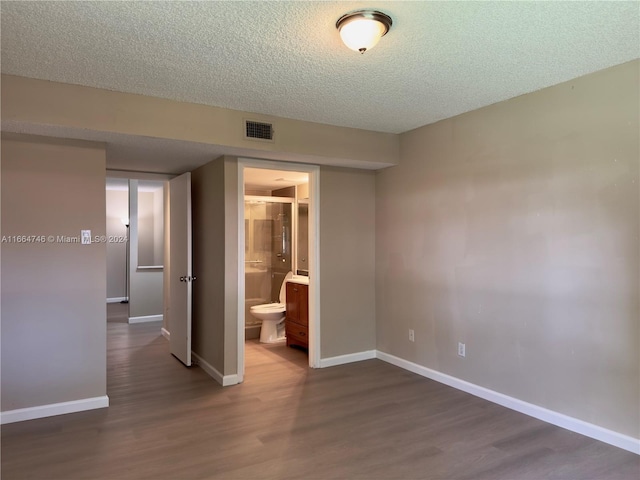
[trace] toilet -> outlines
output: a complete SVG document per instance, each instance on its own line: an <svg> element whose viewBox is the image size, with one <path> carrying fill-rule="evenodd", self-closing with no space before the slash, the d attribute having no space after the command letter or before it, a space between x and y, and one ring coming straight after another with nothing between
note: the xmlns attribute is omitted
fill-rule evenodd
<svg viewBox="0 0 640 480"><path fill-rule="evenodd" d="M285 339L285 333L284 322L286 311L286 284L289 279L293 278L293 274L290 270L285 277L281 286L279 298L279 303L273 303L257 305L250 307L250 313L258 319L262 320L260 339L260 343L275 343Z"/></svg>

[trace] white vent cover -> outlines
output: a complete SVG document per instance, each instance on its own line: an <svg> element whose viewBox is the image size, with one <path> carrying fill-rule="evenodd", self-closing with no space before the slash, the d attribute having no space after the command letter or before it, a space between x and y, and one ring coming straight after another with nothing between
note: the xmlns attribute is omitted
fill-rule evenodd
<svg viewBox="0 0 640 480"><path fill-rule="evenodd" d="M245 137L249 139L253 139L269 141L273 141L273 134L274 132L272 124L248 120L245 120Z"/></svg>

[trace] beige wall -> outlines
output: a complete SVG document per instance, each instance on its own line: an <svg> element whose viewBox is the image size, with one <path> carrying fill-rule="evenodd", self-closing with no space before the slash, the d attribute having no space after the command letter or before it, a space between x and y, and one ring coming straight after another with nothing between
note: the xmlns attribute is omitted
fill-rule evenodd
<svg viewBox="0 0 640 480"><path fill-rule="evenodd" d="M329 167L322 167L320 173L320 269L321 359L375 349L375 174L367 171Z"/></svg>
<svg viewBox="0 0 640 480"><path fill-rule="evenodd" d="M1 403L3 411L106 396L106 243L87 244L46 242L25 244L1 243L1 302L2 314L1 337ZM2 202L2 235L50 235L79 236L82 229L90 229L93 236L105 234L105 149L103 145L28 137L17 140L3 135L1 172Z"/></svg>
<svg viewBox="0 0 640 480"><path fill-rule="evenodd" d="M130 235L129 290L129 321L140 321L141 317L145 317L162 315L164 310L163 298L164 290L163 286L164 276L162 269L145 270L138 268L141 264L139 258L139 221L138 217L139 207L138 180L129 179L129 202L130 224L129 231ZM152 209L152 196L148 205Z"/></svg>
<svg viewBox="0 0 640 480"><path fill-rule="evenodd" d="M305 183L305 184L298 185L296 188L297 196L298 199L308 199L309 197L309 183Z"/></svg>
<svg viewBox="0 0 640 480"><path fill-rule="evenodd" d="M153 235L154 239L153 244L153 261L152 265L158 266L164 264L164 249L163 245L164 241L164 188L159 188L153 192L153 216L154 220L153 225Z"/></svg>
<svg viewBox="0 0 640 480"><path fill-rule="evenodd" d="M399 148L398 135L321 124L189 103L9 75L2 75L2 116L5 128L15 122L19 128L29 125L53 125L75 129L91 130L196 142L222 146L235 155L307 163L348 165L353 167L376 168L397 164ZM244 121L249 119L273 124L275 132L273 143L244 139ZM129 165L117 165L110 163L110 168L130 169Z"/></svg>
<svg viewBox="0 0 640 480"><path fill-rule="evenodd" d="M163 207L164 197L163 188L158 188L153 191L146 191L138 190L138 264L144 266L162 266L164 262L164 252L163 248L164 236L164 214Z"/></svg>
<svg viewBox="0 0 640 480"><path fill-rule="evenodd" d="M375 176L372 172L323 166L320 173L320 196L321 346L321 359L375 349L375 290L374 275L375 241ZM193 244L194 273L198 279L194 284L193 302L193 351L224 375L237 374L237 252L238 246L237 229L237 160L232 157L222 157L192 172Z"/></svg>
<svg viewBox="0 0 640 480"><path fill-rule="evenodd" d="M237 267L237 230L238 210L237 159L230 157L221 157L192 172L193 273L197 278L193 285L192 350L223 375L237 374L237 298L238 294Z"/></svg>
<svg viewBox="0 0 640 480"><path fill-rule="evenodd" d="M126 264L126 255L127 241L119 242L107 242L106 246L107 266L107 298L119 298L127 296L125 284ZM122 222L122 218L128 218L129 214L128 209L128 194L126 190L106 190L106 231L107 237L113 236L119 239L126 238L128 234L128 230Z"/></svg>
<svg viewBox="0 0 640 480"><path fill-rule="evenodd" d="M635 61L402 134L400 165L378 173L376 199L377 345L380 350L467 381L636 438L640 437L639 399L639 186L639 62ZM458 341L466 343L466 359L456 355ZM415 344L408 341L409 328L415 329Z"/></svg>
<svg viewBox="0 0 640 480"><path fill-rule="evenodd" d="M157 265L162 265L162 263L155 263L154 253L155 236L154 193L141 191L139 189L138 194L138 265L146 266Z"/></svg>
<svg viewBox="0 0 640 480"><path fill-rule="evenodd" d="M262 116L253 119L280 122L276 144L245 141L236 126L245 114L223 109L3 75L2 120L218 144L245 151L245 155L321 164L341 162L368 168L400 163L376 174L330 167L321 168L320 186L322 358L377 349L499 392L639 438L639 322L638 62L633 62L406 133L400 137ZM104 298L106 293L105 246L64 246L70 250L41 249L2 245L2 409L11 409L105 394ZM204 226L199 234L194 228L194 262L197 278L194 289L194 351L226 376L237 372L237 159L227 156L195 171L194 220ZM2 232L37 225L104 232L104 148L4 140L2 147ZM468 345L465 360L455 355L458 340ZM59 278L81 279L76 289ZM416 343L408 342L408 328L416 330ZM31 199L35 186L45 194ZM79 263L73 250L88 256Z"/></svg>
<svg viewBox="0 0 640 480"><path fill-rule="evenodd" d="M225 281L224 288L226 301L224 314L225 330L225 366L224 375L238 374L238 285L239 281L238 274L238 249L245 247L239 245L238 226L240 220L238 214L239 210L238 199L239 194L238 187L238 159L234 157L224 156L224 175L225 213L224 217L225 235L225 254L224 258L225 272Z"/></svg>

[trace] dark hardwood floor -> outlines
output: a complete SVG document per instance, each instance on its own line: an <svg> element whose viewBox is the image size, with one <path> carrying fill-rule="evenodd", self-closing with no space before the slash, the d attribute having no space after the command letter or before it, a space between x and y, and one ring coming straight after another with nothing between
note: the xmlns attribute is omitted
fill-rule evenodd
<svg viewBox="0 0 640 480"><path fill-rule="evenodd" d="M197 367L187 368L169 354L167 341L160 335L160 323L130 325L117 321L108 322L108 393L111 404L109 408L6 425L2 427L2 480L42 479L51 480L92 479L421 479L525 480L554 479L579 480L639 480L640 456L553 426L376 360L317 370L307 369L305 352L281 345L269 346L247 341L245 383L223 389Z"/></svg>

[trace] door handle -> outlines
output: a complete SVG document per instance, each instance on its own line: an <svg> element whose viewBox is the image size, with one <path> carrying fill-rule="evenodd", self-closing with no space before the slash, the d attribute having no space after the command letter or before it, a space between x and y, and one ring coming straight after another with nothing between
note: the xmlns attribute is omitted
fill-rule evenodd
<svg viewBox="0 0 640 480"><path fill-rule="evenodd" d="M181 282L191 282L196 280L197 279L196 276L181 276L180 279Z"/></svg>

